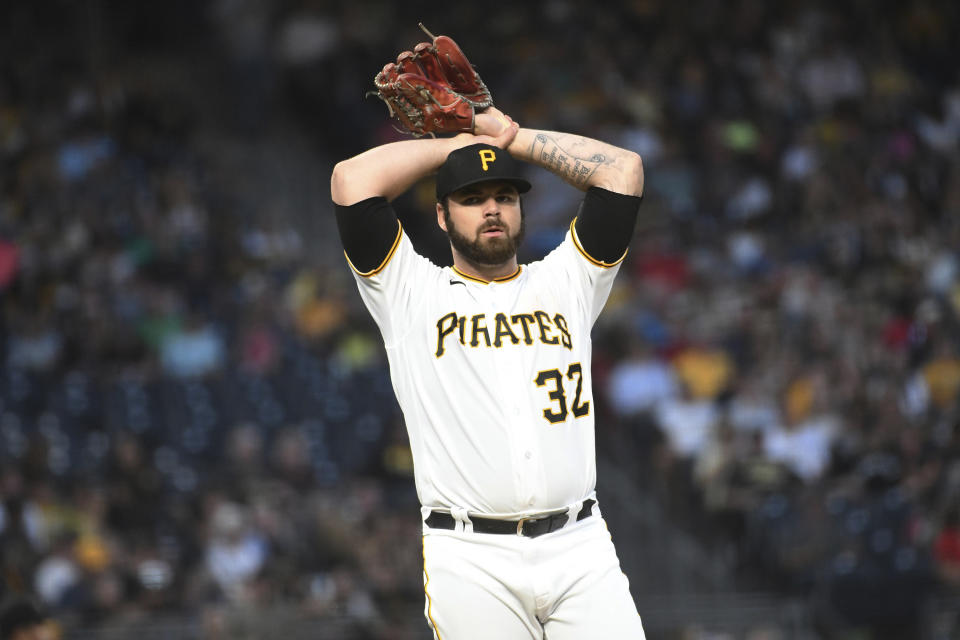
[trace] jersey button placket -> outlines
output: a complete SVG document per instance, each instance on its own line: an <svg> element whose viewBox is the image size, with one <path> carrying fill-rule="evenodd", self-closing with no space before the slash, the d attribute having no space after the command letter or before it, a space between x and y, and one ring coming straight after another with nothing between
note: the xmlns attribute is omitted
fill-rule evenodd
<svg viewBox="0 0 960 640"><path fill-rule="evenodd" d="M513 426L509 431L512 435L513 457L515 461L515 473L518 479L515 496L521 509L532 506L534 499L536 474L531 463L533 456L532 435L529 431L530 425L525 423L523 408L529 389L524 380L517 380L516 372L525 370L523 366L525 344L514 345L508 340L498 349L496 366L502 374L500 378L504 409L503 418ZM490 317L495 317L498 311L510 315L511 303L513 296L510 290L511 283L492 283L487 291Z"/></svg>
<svg viewBox="0 0 960 640"><path fill-rule="evenodd" d="M524 454L524 458L525 458L528 464L528 468L527 473L533 475L533 469L532 467L534 455L532 451L528 449ZM529 495L527 502L527 506L531 507L535 504L536 500L535 495Z"/></svg>

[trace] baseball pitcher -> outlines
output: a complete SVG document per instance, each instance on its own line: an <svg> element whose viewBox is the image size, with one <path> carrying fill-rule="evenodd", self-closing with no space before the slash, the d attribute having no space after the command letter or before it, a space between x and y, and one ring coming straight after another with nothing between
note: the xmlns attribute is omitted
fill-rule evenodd
<svg viewBox="0 0 960 640"><path fill-rule="evenodd" d="M595 495L594 401L591 374L591 329L604 305L632 235L643 189L643 169L637 153L573 134L522 128L493 105L486 87L449 37L439 36L402 55L376 76L377 90L401 125L414 134L454 134L388 143L336 164L330 184L340 236L363 300L382 332L395 393L404 414L414 459L416 487L422 505L425 607L427 621L438 640L582 640L594 638L644 639L643 628ZM518 160L542 167L586 193L562 243L541 261L519 265L516 252L525 232L522 195L531 188ZM389 203L421 179L434 173L436 181L436 217L451 242L454 266L442 269L416 253Z"/></svg>

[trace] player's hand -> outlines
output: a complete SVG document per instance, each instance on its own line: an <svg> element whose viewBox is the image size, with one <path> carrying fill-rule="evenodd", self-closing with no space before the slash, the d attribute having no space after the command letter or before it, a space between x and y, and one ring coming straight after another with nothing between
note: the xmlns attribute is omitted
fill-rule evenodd
<svg viewBox="0 0 960 640"><path fill-rule="evenodd" d="M511 118L495 107L491 106L482 112L475 115L474 126L474 135L484 135L496 137L508 129L513 122Z"/></svg>
<svg viewBox="0 0 960 640"><path fill-rule="evenodd" d="M486 143L506 149L514 139L519 129L519 125L513 121L511 117L492 106L481 113L475 115L473 138L470 143Z"/></svg>

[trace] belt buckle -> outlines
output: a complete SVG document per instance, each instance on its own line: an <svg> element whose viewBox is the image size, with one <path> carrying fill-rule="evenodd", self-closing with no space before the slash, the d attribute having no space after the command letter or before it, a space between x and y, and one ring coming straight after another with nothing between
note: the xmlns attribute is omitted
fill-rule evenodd
<svg viewBox="0 0 960 640"><path fill-rule="evenodd" d="M532 518L526 517L521 519L517 521L517 529L516 534L521 537L524 535L523 531L523 527L526 522L532 520Z"/></svg>

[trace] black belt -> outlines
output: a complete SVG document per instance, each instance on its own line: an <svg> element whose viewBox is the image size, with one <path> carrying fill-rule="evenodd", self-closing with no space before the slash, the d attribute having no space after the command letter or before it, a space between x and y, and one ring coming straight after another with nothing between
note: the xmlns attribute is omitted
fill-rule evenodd
<svg viewBox="0 0 960 640"><path fill-rule="evenodd" d="M532 538L558 530L567 523L569 517L565 512L539 517L524 518L519 520L501 520L476 516L469 516L474 532L496 534L514 534ZM452 530L456 528L456 520L450 513L432 510L424 522L431 528ZM588 499L583 502L582 507L575 520L580 521L591 516L593 507L597 502L592 499Z"/></svg>

